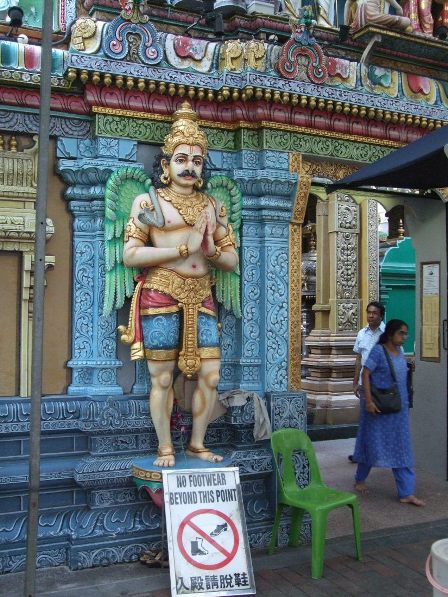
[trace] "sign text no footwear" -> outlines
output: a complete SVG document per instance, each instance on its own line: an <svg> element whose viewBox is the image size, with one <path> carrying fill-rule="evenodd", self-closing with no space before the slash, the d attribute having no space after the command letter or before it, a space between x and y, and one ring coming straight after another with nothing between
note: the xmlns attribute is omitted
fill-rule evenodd
<svg viewBox="0 0 448 597"><path fill-rule="evenodd" d="M179 471L163 470L163 480L172 595L196 595L211 596L256 594L244 514L238 468L212 468Z"/></svg>

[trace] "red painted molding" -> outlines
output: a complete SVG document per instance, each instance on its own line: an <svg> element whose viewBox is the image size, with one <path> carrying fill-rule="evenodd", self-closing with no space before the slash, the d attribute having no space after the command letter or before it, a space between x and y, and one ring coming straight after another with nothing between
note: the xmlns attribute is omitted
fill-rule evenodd
<svg viewBox="0 0 448 597"><path fill-rule="evenodd" d="M406 143L413 141L423 136L427 132L422 129L351 116L324 110L312 110L289 104L267 102L263 100L253 101L221 102L195 99L189 101L202 120L217 123L231 123L246 122L254 125L262 121L303 127L329 133L331 132L359 137L360 141L371 138ZM51 100L51 110L67 114L90 115L92 106L165 116L170 115L178 108L185 99L162 94L142 92L135 90L119 89L115 87L102 87L87 83L84 97L64 94L52 93ZM0 105L37 109L39 105L39 90L7 87L0 87Z"/></svg>
<svg viewBox="0 0 448 597"><path fill-rule="evenodd" d="M362 140L370 138L408 143L422 137L426 131L422 129L346 115L340 113L309 109L287 104L260 101L212 102L197 99L189 101L202 120L213 122L236 123L241 121L254 124L264 121L287 125L293 125L323 131L357 136ZM131 91L112 87L98 87L88 83L85 88L85 98L88 105L149 114L170 115L178 108L185 98L173 97L155 93L150 94L136 90Z"/></svg>
<svg viewBox="0 0 448 597"><path fill-rule="evenodd" d="M39 108L40 102L39 90L8 87L0 87L0 105L14 106L32 108ZM51 109L55 111L71 114L86 115L90 114L90 108L82 96L69 95L63 94L51 93Z"/></svg>

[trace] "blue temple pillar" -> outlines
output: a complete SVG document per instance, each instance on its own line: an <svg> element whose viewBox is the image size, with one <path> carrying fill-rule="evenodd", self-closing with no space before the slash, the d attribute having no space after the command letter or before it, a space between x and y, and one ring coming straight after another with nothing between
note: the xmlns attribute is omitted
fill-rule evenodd
<svg viewBox="0 0 448 597"><path fill-rule="evenodd" d="M103 138L83 140L68 138L60 138L57 145L58 171L64 181L69 185L65 195L73 216L73 254L72 356L67 365L72 368L72 382L66 392L71 395L116 395L124 392L117 382L117 368L122 365L116 354L116 312L106 317L101 316L104 292L104 188L108 177L113 170L136 160L136 143L132 141Z"/></svg>
<svg viewBox="0 0 448 597"><path fill-rule="evenodd" d="M243 312L241 354L241 386L261 393L287 390L288 356L288 228L291 215L291 197L296 185L296 176L288 171L288 153L284 152L242 150L238 156L239 164L230 174L238 183L243 193L242 267L242 308Z"/></svg>

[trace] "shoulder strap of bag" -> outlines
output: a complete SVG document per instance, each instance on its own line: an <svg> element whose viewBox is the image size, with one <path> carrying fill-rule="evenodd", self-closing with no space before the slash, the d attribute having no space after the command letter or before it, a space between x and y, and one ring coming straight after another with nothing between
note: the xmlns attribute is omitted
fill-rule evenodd
<svg viewBox="0 0 448 597"><path fill-rule="evenodd" d="M394 383L397 383L397 381L393 364L390 358L390 356L387 350L383 344L382 346L383 350L390 369L390 370Z"/></svg>

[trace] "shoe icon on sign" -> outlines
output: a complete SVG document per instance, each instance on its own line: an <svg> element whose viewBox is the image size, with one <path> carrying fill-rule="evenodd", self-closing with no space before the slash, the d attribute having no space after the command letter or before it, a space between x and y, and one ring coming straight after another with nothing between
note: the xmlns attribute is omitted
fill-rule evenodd
<svg viewBox="0 0 448 597"><path fill-rule="evenodd" d="M196 540L192 540L191 543L191 555L194 556L199 556L208 555L208 552L203 545L203 539L199 537L196 537Z"/></svg>
<svg viewBox="0 0 448 597"><path fill-rule="evenodd" d="M224 532L228 530L228 524L226 523L221 523L223 524L218 524L216 527L210 534L213 537L220 535L223 531Z"/></svg>

